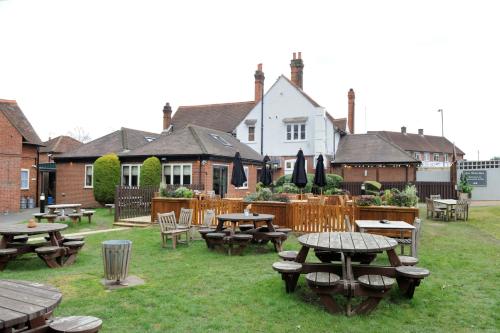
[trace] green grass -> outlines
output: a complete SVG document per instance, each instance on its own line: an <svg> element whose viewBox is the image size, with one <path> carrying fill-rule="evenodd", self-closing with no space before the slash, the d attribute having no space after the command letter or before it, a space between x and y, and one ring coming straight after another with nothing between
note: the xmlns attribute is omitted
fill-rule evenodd
<svg viewBox="0 0 500 333"><path fill-rule="evenodd" d="M278 256L270 249L249 248L244 256L231 257L207 250L204 242L196 241L188 247L180 245L177 250L161 249L158 228L138 229L88 236L86 246L73 266L60 269L48 269L36 256L24 256L13 262L0 274L0 278L24 279L48 283L59 287L64 295L62 304L56 310L56 316L79 315L96 315L104 320L103 332L453 332L499 331L500 327L500 251L498 206L472 209L470 222L444 222L424 221L420 249L421 266L430 269L431 273L416 290L412 301L401 297L396 287L371 315L354 317L332 316L323 309L316 296L310 291L301 276L298 291L286 295L281 277L270 268ZM145 279L146 285L109 292L105 291L100 283L103 275L100 244L104 240L115 238L133 240L133 252L130 273ZM299 245L293 236L285 244L285 249L299 249ZM106 210L99 214L106 221L109 225L111 217Z"/></svg>

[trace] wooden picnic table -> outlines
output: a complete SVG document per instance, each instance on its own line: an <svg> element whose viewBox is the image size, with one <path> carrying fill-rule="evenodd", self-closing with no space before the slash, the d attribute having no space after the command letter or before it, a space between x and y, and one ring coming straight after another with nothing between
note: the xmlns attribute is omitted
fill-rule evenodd
<svg viewBox="0 0 500 333"><path fill-rule="evenodd" d="M346 315L367 313L374 309L389 289L381 288L370 288L366 286L366 276L377 279L376 283L384 283L392 278L396 278L400 288L407 297L412 298L415 287L419 285L420 279L405 278L398 274L397 269L401 268L401 263L395 251L397 243L394 239L380 235L355 232L325 232L301 235L298 240L302 247L297 256L295 261L301 264L301 268L295 273L290 281L289 291L294 291L300 274L306 274L316 272L334 273L340 277L338 283L326 286L320 286L320 299L331 313L336 313L344 311L334 300L333 295L338 294L344 295L348 300L346 308ZM359 253L378 253L384 251L388 254L390 266L358 264L352 264L352 256ZM310 249L335 252L341 253L341 263L306 263L306 258ZM351 301L353 297L368 297L354 308L351 308Z"/></svg>
<svg viewBox="0 0 500 333"><path fill-rule="evenodd" d="M401 238L404 238L402 233L406 230L411 230L411 240L412 244L411 249L411 255L415 257L417 252L416 245L416 228L412 225L404 221L394 221L384 220L388 223L383 223L379 220L356 220L355 222L360 232L367 232L368 230L372 230L372 233L376 233L376 229L389 230L401 230Z"/></svg>
<svg viewBox="0 0 500 333"><path fill-rule="evenodd" d="M82 204L53 204L55 205L50 205L46 206L49 210L49 214L55 214L55 211L59 209L61 210L63 216L65 215L64 211L65 209L69 209L71 208L76 209L77 212L80 212Z"/></svg>
<svg viewBox="0 0 500 333"><path fill-rule="evenodd" d="M24 333L39 332L48 332L48 324L46 320L61 301L62 295L59 290L51 286L27 281L13 280L1 280L0 281L0 333L22 332Z"/></svg>
<svg viewBox="0 0 500 333"><path fill-rule="evenodd" d="M53 246L60 246L63 238L60 232L68 227L68 224L56 223L38 223L36 227L30 228L25 224L17 224L4 226L0 225L0 234L2 237L0 240L0 249L8 248L14 241L14 236L22 235L26 235L30 236L42 234L48 234L50 238L50 244ZM33 252L33 247L27 244L24 246L15 246L18 250L18 254Z"/></svg>
<svg viewBox="0 0 500 333"><path fill-rule="evenodd" d="M434 199L433 201L438 204L443 205L446 207L446 219L447 221L451 220L451 215L453 207L457 204L457 200L453 199Z"/></svg>

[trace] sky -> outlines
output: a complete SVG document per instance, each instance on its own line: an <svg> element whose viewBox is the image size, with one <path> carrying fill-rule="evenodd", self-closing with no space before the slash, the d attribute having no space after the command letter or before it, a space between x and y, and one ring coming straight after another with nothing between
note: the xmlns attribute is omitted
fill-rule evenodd
<svg viewBox="0 0 500 333"><path fill-rule="evenodd" d="M168 101L175 112L178 106L253 100L254 96L254 73L258 63L263 63L266 90L282 74L289 77L292 53L301 51L304 62L304 91L336 118L347 117L347 91L352 87L356 94L355 132L360 134L370 130L398 131L405 125L412 134L423 128L425 134L441 135L441 115L437 110L444 109L444 135L464 151L468 160L489 159L500 154L498 142L500 101L497 97L500 89L500 3L496 1L301 1L287 0L193 1L33 0L0 0L0 99L15 99L43 141L81 127L94 139L123 127L158 132L162 131L162 109Z"/></svg>

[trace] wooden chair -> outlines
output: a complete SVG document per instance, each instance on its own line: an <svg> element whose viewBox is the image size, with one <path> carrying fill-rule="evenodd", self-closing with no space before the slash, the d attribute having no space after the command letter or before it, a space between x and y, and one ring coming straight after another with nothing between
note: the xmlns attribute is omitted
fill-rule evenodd
<svg viewBox="0 0 500 333"><path fill-rule="evenodd" d="M429 218L429 217L433 219L435 218L439 218L444 219L446 214L446 208L444 207L439 207L439 206L435 204L434 200L429 198L426 198L427 218Z"/></svg>
<svg viewBox="0 0 500 333"><path fill-rule="evenodd" d="M414 247L415 249L415 253L411 253L414 258L418 258L418 248L422 224L421 220L418 218L416 218L413 225L415 226L415 241L416 243ZM398 238L400 239L396 239L398 243L401 247L401 254L404 255L404 245L408 245L412 246L412 242L411 238ZM414 261L409 259L409 263ZM401 258L404 259L406 258Z"/></svg>
<svg viewBox="0 0 500 333"><path fill-rule="evenodd" d="M162 241L162 247L166 247L166 244L169 236L172 240L174 250L176 247L178 238L184 233L186 236L186 241L189 246L189 229L184 228L178 229L177 225L174 212L170 212L168 213L158 213L158 221L160 226L160 230Z"/></svg>
<svg viewBox="0 0 500 333"><path fill-rule="evenodd" d="M469 204L468 200L458 200L454 210L452 212L456 221L458 219L466 221L468 220L468 212Z"/></svg>
<svg viewBox="0 0 500 333"><path fill-rule="evenodd" d="M430 195L430 199L433 200L437 200L441 199L441 195L439 194L435 195Z"/></svg>
<svg viewBox="0 0 500 333"><path fill-rule="evenodd" d="M177 228L180 229L188 229L190 232L190 239L193 239L193 232L197 229L192 225L193 213L194 209L181 208L180 214L179 215L179 219L177 224Z"/></svg>

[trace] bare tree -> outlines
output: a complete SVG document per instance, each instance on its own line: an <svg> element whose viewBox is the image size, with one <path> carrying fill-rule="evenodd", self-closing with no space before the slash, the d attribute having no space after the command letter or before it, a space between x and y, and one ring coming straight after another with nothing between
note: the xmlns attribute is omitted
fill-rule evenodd
<svg viewBox="0 0 500 333"><path fill-rule="evenodd" d="M68 132L68 135L75 139L84 143L88 142L92 139L91 138L89 134L83 127L77 126L72 131Z"/></svg>

